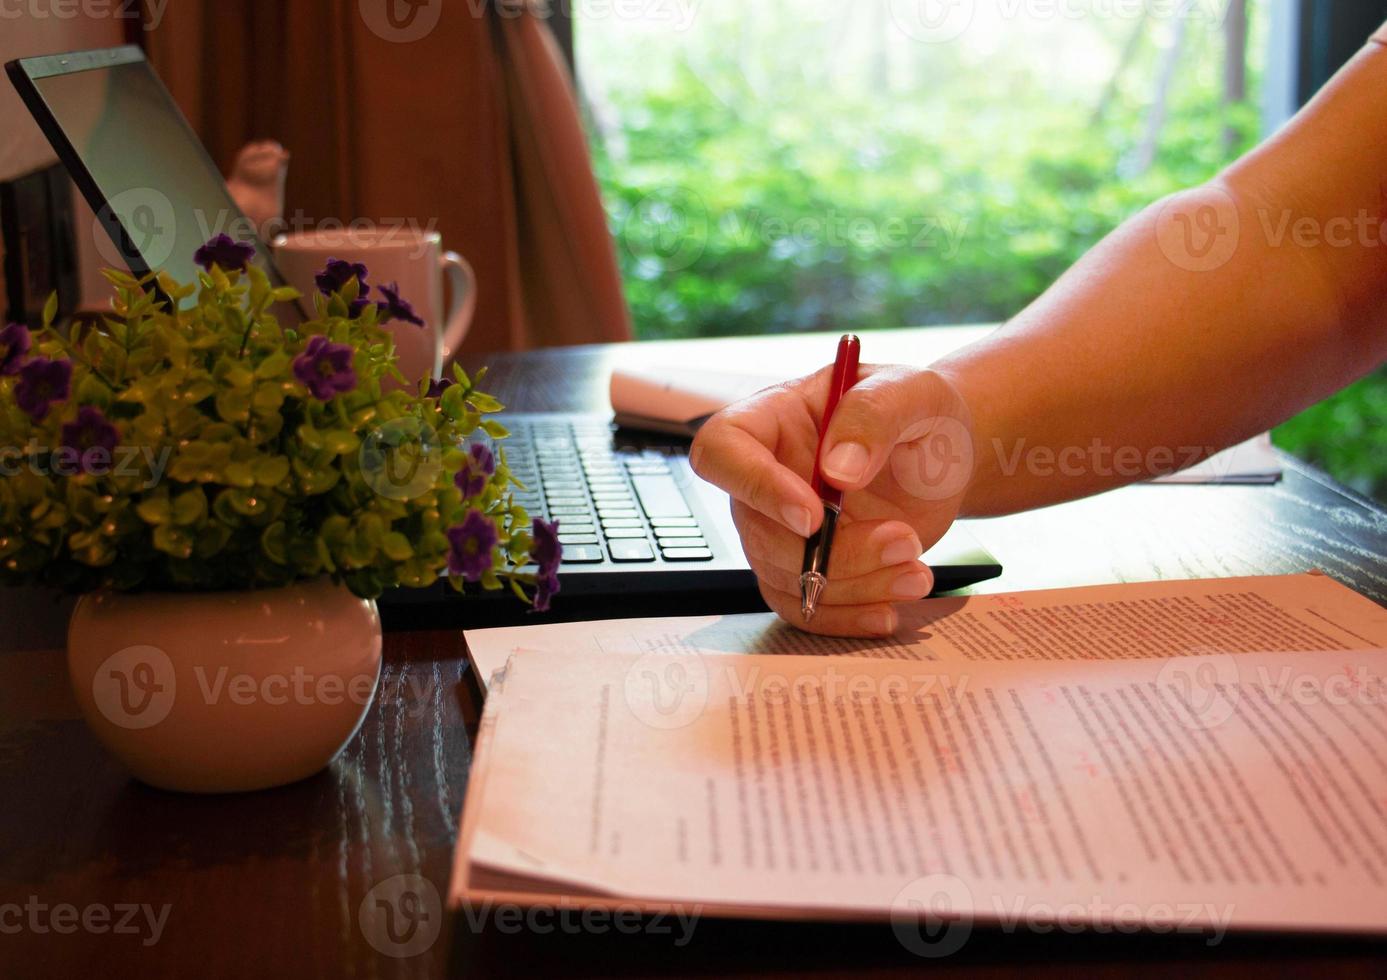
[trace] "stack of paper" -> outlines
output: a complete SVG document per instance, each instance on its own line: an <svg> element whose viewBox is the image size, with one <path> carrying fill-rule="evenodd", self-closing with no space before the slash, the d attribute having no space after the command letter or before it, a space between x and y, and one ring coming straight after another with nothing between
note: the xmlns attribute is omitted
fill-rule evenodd
<svg viewBox="0 0 1387 980"><path fill-rule="evenodd" d="M452 889L453 903L494 901L699 910L701 914L793 918L908 918L926 914L1007 925L1064 921L1111 927L1387 931L1387 611L1319 574L1278 578L1166 583L928 601L899 640L868 644L805 637L756 616L634 621L470 633L469 646L479 671L507 658L489 693L466 802Z"/></svg>

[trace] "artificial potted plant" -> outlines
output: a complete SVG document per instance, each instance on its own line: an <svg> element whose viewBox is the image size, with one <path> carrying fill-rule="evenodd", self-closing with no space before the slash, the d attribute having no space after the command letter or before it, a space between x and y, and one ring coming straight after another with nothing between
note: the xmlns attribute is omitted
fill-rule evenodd
<svg viewBox="0 0 1387 980"><path fill-rule="evenodd" d="M557 590L558 528L528 515L512 499L497 403L458 368L447 381L422 381L412 391L397 370L387 320L419 321L393 286L370 291L364 267L334 260L319 278L312 320L290 326L277 318L274 306L300 298L294 290L274 287L252 260L254 250L222 234L198 250L199 282L188 284L107 271L116 291L110 314L68 337L54 326L54 300L34 332L14 323L0 330L0 446L6 453L0 487L0 583L39 585L81 594L69 628L68 658L73 688L90 728L140 779L162 788L207 792L258 789L301 779L328 765L360 726L380 678L381 632L374 600L387 587L427 587L439 579L504 588L543 610Z"/></svg>

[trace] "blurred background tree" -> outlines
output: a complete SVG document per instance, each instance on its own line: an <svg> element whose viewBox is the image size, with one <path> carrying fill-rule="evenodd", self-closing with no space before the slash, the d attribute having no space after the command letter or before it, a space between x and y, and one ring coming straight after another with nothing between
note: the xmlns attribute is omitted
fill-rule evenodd
<svg viewBox="0 0 1387 980"><path fill-rule="evenodd" d="M918 0L709 0L642 4L643 16L592 15L576 24L577 62L599 174L639 338L654 339L1002 321L1017 313L1121 221L1162 196L1210 178L1259 139L1258 95L1266 60L1267 0L1188 0L1184 3L1115 3L1110 0L982 0L936 5L937 21ZM1380 452L1387 412L1387 377L1376 375L1280 429L1277 441L1367 493L1387 495L1387 456Z"/></svg>

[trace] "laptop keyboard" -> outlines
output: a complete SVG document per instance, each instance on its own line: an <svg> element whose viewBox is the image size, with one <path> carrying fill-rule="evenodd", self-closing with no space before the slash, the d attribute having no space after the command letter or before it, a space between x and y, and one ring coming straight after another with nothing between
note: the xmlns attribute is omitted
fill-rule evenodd
<svg viewBox="0 0 1387 980"><path fill-rule="evenodd" d="M512 435L504 443L506 458L514 475L527 489L515 491L515 499L532 515L558 521L564 565L694 563L714 560L705 534L670 470L669 456L674 450L622 444L610 425L598 420L532 419L502 418Z"/></svg>

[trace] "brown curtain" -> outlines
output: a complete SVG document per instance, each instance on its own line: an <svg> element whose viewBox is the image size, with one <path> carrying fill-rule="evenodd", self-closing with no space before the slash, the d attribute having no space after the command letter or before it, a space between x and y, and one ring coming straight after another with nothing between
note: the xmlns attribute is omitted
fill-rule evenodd
<svg viewBox="0 0 1387 980"><path fill-rule="evenodd" d="M414 30L393 32L382 18L387 0L295 0L182 0L171 4L147 44L151 59L221 168L228 170L240 146L257 137L280 140L292 153L285 212L292 226L301 220L406 219L435 223L447 246L464 254L476 269L480 285L477 316L463 351L493 351L631 339L629 317L568 70L545 23L509 2L500 9L482 0L439 0L420 6Z"/></svg>

